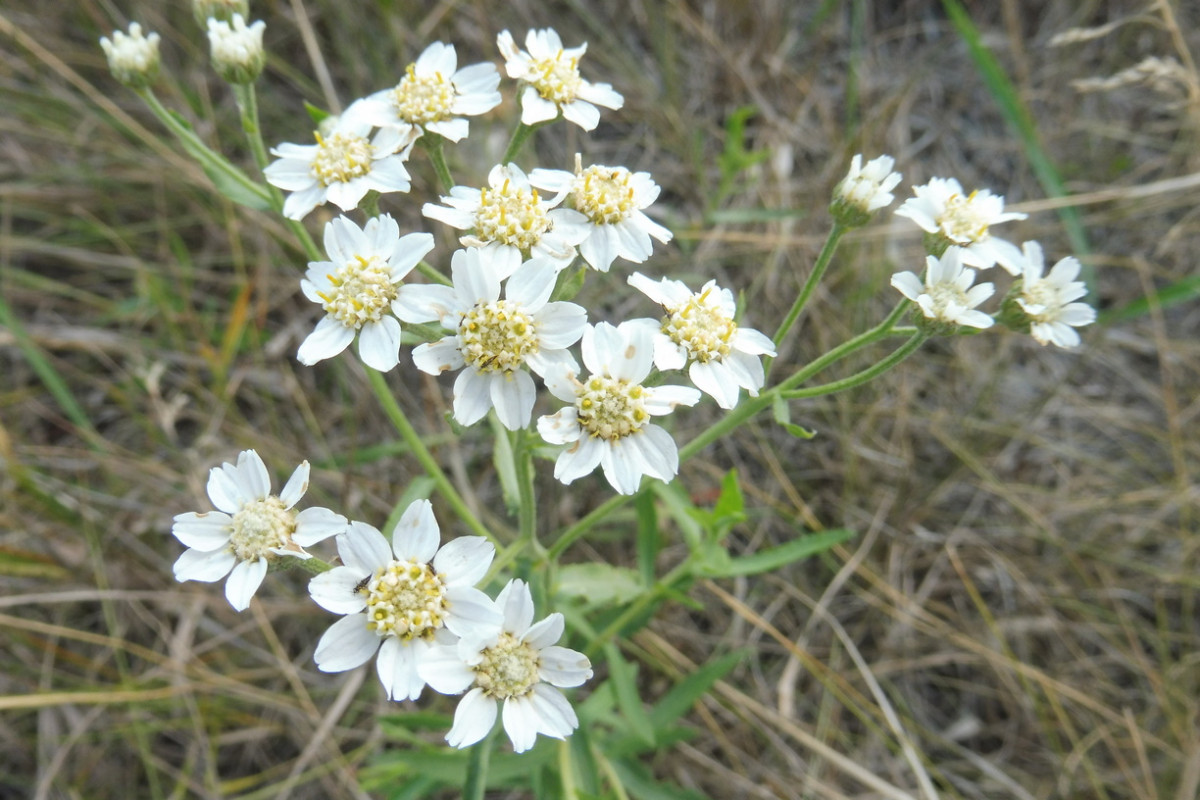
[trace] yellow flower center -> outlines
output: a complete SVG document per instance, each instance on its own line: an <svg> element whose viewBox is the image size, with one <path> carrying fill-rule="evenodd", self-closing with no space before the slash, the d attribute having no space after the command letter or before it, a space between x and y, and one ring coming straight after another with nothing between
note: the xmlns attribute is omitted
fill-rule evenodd
<svg viewBox="0 0 1200 800"><path fill-rule="evenodd" d="M578 69L578 57L565 58L561 48L554 56L534 62L533 69L538 74L530 81L542 98L560 105L566 104L574 101L582 82Z"/></svg>
<svg viewBox="0 0 1200 800"><path fill-rule="evenodd" d="M408 122L421 125L445 119L449 116L455 98L454 86L439 71L431 75L418 76L415 72L415 63L407 66L406 75L391 93L399 118Z"/></svg>
<svg viewBox="0 0 1200 800"><path fill-rule="evenodd" d="M533 319L516 303L504 300L478 304L464 315L459 326L460 349L466 363L481 372L501 371L509 373L521 367L526 357L539 351Z"/></svg>
<svg viewBox="0 0 1200 800"><path fill-rule="evenodd" d="M983 241L988 237L988 221L981 217L979 208L975 201L976 191L966 197L956 194L951 195L946 201L945 210L937 221L944 235L949 239L959 244Z"/></svg>
<svg viewBox="0 0 1200 800"><path fill-rule="evenodd" d="M645 409L644 388L640 385L626 380L593 375L585 384L578 384L576 402L579 424L590 436L615 441L635 433L647 423L650 415Z"/></svg>
<svg viewBox="0 0 1200 800"><path fill-rule="evenodd" d="M952 304L959 308L967 308L969 304L966 293L952 282L943 281L925 289L932 299L935 313L935 318L950 321L946 319L946 312Z"/></svg>
<svg viewBox="0 0 1200 800"><path fill-rule="evenodd" d="M502 632L497 643L483 651L481 662L473 668L476 674L476 685L482 689L485 695L497 700L505 700L512 697L525 697L539 680L538 668L539 664L538 653L528 644L507 632Z"/></svg>
<svg viewBox="0 0 1200 800"><path fill-rule="evenodd" d="M427 564L410 559L406 562L394 561L378 570L365 586L358 591L367 593L367 627L380 636L394 635L406 641L416 638L431 639L438 628L442 627L448 608L445 596L446 588L445 581Z"/></svg>
<svg viewBox="0 0 1200 800"><path fill-rule="evenodd" d="M311 164L311 173L323 187L335 183L344 183L369 174L371 167L373 150L368 138L337 132L326 138L319 133L315 134L318 145L317 153Z"/></svg>
<svg viewBox="0 0 1200 800"><path fill-rule="evenodd" d="M271 548L282 548L289 544L296 525L294 511L287 509L277 496L270 496L264 499L245 503L233 516L230 546L235 556L241 561L252 561L264 557L272 560L276 555Z"/></svg>
<svg viewBox="0 0 1200 800"><path fill-rule="evenodd" d="M627 218L636 208L633 188L631 184L631 174L627 169L593 166L581 171L577 160L576 175L572 191L576 209L585 215L595 224L615 224Z"/></svg>
<svg viewBox="0 0 1200 800"><path fill-rule="evenodd" d="M661 330L675 342L685 347L691 358L703 363L712 360L720 360L729 354L738 326L710 298L711 287L698 294L693 295L687 302L676 308L663 322Z"/></svg>
<svg viewBox="0 0 1200 800"><path fill-rule="evenodd" d="M340 267L336 273L326 275L333 286L329 293L320 293L325 311L339 320L346 327L359 328L365 323L378 321L397 295L398 285L392 281L391 272L385 260L377 255L366 257L356 255L353 260Z"/></svg>
<svg viewBox="0 0 1200 800"><path fill-rule="evenodd" d="M515 247L527 254L539 241L552 224L545 206L541 201L536 190L514 187L509 179L499 189L483 188L479 207L475 214L475 227L478 238L485 242L495 241Z"/></svg>

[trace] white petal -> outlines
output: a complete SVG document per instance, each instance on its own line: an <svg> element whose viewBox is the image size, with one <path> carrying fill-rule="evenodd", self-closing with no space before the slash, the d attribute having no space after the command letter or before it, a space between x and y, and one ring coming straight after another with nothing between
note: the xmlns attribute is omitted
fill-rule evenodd
<svg viewBox="0 0 1200 800"><path fill-rule="evenodd" d="M310 580L308 588L313 601L326 610L342 615L356 614L366 609L366 596L357 589L363 579L371 577L371 573L366 574L347 566L339 566L318 575Z"/></svg>
<svg viewBox="0 0 1200 800"><path fill-rule="evenodd" d="M531 626L535 609L531 592L527 583L518 579L512 579L502 590L495 600L496 604L502 611L504 619L503 626L504 630L518 637L524 637Z"/></svg>
<svg viewBox="0 0 1200 800"><path fill-rule="evenodd" d="M241 452L238 457L237 468L239 478L238 485L242 489L244 501L260 500L270 496L270 477L264 462L254 449Z"/></svg>
<svg viewBox="0 0 1200 800"><path fill-rule="evenodd" d="M701 399L701 393L696 389L689 387L673 385L665 385L647 389L644 398L644 409L653 416L661 416L669 413L680 405L691 407Z"/></svg>
<svg viewBox="0 0 1200 800"><path fill-rule="evenodd" d="M590 662L586 656L579 652L568 648L553 645L542 648L539 653L539 675L542 680L556 686L569 688L581 685L592 677L593 673Z"/></svg>
<svg viewBox="0 0 1200 800"><path fill-rule="evenodd" d="M774 342L764 334L757 330L739 326L732 345L736 350L753 355L765 355L776 356L776 351Z"/></svg>
<svg viewBox="0 0 1200 800"><path fill-rule="evenodd" d="M226 583L225 590L226 597L235 610L242 611L247 608L254 594L261 585L267 572L268 563L266 558L259 558L252 561L241 561L234 566Z"/></svg>
<svg viewBox="0 0 1200 800"><path fill-rule="evenodd" d="M419 369L429 374L438 375L446 371L460 369L465 365L459 345L459 338L455 336L449 336L435 342L424 343L413 349L412 356L414 365Z"/></svg>
<svg viewBox="0 0 1200 800"><path fill-rule="evenodd" d="M390 699L399 701L405 699L414 700L418 699L426 682L419 674L418 665L421 655L432 646L419 638L405 643L393 635L385 638L379 652L376 664L378 676Z"/></svg>
<svg viewBox="0 0 1200 800"><path fill-rule="evenodd" d="M630 445L627 437L612 442L601 450L601 464L605 477L618 493L627 495L635 493L639 487L641 478L645 473L645 464L640 452L636 447Z"/></svg>
<svg viewBox="0 0 1200 800"><path fill-rule="evenodd" d="M538 721L539 733L555 738L562 739L571 734L578 726L578 719L573 709L562 693L552 687L536 683L529 698L535 709Z"/></svg>
<svg viewBox="0 0 1200 800"><path fill-rule="evenodd" d="M307 491L309 484L310 466L307 461L303 461L295 470L279 495L279 499L283 502L286 509L291 509L303 496Z"/></svg>
<svg viewBox="0 0 1200 800"><path fill-rule="evenodd" d="M214 582L226 576L238 561L230 550L223 549L207 552L188 548L176 561L173 566L173 572L176 580L182 582L192 580L204 582Z"/></svg>
<svg viewBox="0 0 1200 800"><path fill-rule="evenodd" d="M504 701L502 717L504 728L512 743L514 752L519 753L527 751L534 745L539 727L538 711L532 701L527 698L511 697Z"/></svg>
<svg viewBox="0 0 1200 800"><path fill-rule="evenodd" d="M540 347L548 349L561 349L569 347L579 340L587 326L587 312L583 307L575 303L558 301L550 303L543 307L536 318L536 331Z"/></svg>
<svg viewBox="0 0 1200 800"><path fill-rule="evenodd" d="M907 298L915 301L925 290L925 285L917 275L909 270L901 273L894 274L891 279L891 285L899 291Z"/></svg>
<svg viewBox="0 0 1200 800"><path fill-rule="evenodd" d="M601 272L608 272L618 253L619 238L613 225L601 224L592 227L591 233L579 246L580 254L589 265Z"/></svg>
<svg viewBox="0 0 1200 800"><path fill-rule="evenodd" d="M348 520L343 516L323 507L312 507L303 510L296 515L296 527L292 537L294 542L302 547L308 547L333 536L344 533L348 528Z"/></svg>
<svg viewBox="0 0 1200 800"><path fill-rule="evenodd" d="M522 113L521 122L527 126L552 120L558 117L559 108L556 104L541 97L537 90L531 86L527 86L522 93L521 98Z"/></svg>
<svg viewBox="0 0 1200 800"><path fill-rule="evenodd" d="M381 372L389 371L398 365L401 342L401 327L399 321L391 316L383 316L378 321L365 323L360 333L358 350L360 357L366 365Z"/></svg>
<svg viewBox="0 0 1200 800"><path fill-rule="evenodd" d="M231 515L239 511L244 501L243 492L232 476L221 467L214 467L210 471L206 489L208 495L214 506L221 511Z"/></svg>
<svg viewBox="0 0 1200 800"><path fill-rule="evenodd" d="M445 626L453 633L462 637L486 636L494 632L502 623L503 617L493 600L481 591L469 586L453 586L447 588L445 597L449 612L445 619Z"/></svg>
<svg viewBox="0 0 1200 800"><path fill-rule="evenodd" d="M645 473L666 482L671 481L678 472L678 449L673 439L666 430L656 425L647 425L636 435L627 439L639 452Z"/></svg>
<svg viewBox="0 0 1200 800"><path fill-rule="evenodd" d="M325 316L318 323L314 330L302 343L297 353L297 358L302 364L309 366L339 354L347 347L354 338L355 329L344 325L333 316Z"/></svg>
<svg viewBox="0 0 1200 800"><path fill-rule="evenodd" d="M475 678L475 674L459 655L459 648L455 645L434 645L418 663L419 676L432 688L441 694L459 694L471 686Z"/></svg>
<svg viewBox="0 0 1200 800"><path fill-rule="evenodd" d="M313 659L322 672L341 672L355 668L363 664L373 656L380 646L380 638L366 627L368 618L364 612L343 617L332 625L322 636L318 643Z"/></svg>
<svg viewBox="0 0 1200 800"><path fill-rule="evenodd" d="M437 552L432 561L433 568L445 579L448 586L475 586L483 579L491 565L495 552L495 547L482 536L460 536L448 542Z"/></svg>
<svg viewBox="0 0 1200 800"><path fill-rule="evenodd" d="M457 142L466 137L469 132L469 123L465 118L459 117L451 119L431 122L425 125L426 129L435 133L452 142Z"/></svg>
<svg viewBox="0 0 1200 800"><path fill-rule="evenodd" d="M440 529L434 515L431 502L425 498L413 502L407 507L392 534L392 547L397 559L403 561L414 559L419 563L429 563L436 555L440 539Z"/></svg>
<svg viewBox="0 0 1200 800"><path fill-rule="evenodd" d="M556 263L548 259L536 259L525 263L510 276L505 287L505 295L508 300L519 303L527 313L536 314L547 304L554 288L558 271Z"/></svg>
<svg viewBox="0 0 1200 800"><path fill-rule="evenodd" d="M516 634L521 635L523 640L528 644L538 650L548 647L560 640L565 628L565 623L563 614L556 612L549 615L544 619L531 626L526 621L526 627L519 631L511 628L505 628ZM533 610L532 601L530 597L529 610L529 620L532 620Z"/></svg>
<svg viewBox="0 0 1200 800"><path fill-rule="evenodd" d="M464 748L480 741L491 731L497 716L497 701L485 696L482 689L476 687L466 694L459 703L454 716L454 722L446 738L447 743L458 748Z"/></svg>
<svg viewBox="0 0 1200 800"><path fill-rule="evenodd" d="M577 99L562 106L563 117L567 120L578 125L585 131L592 131L597 125L600 118L600 113L598 108L590 103L580 99Z"/></svg>
<svg viewBox="0 0 1200 800"><path fill-rule="evenodd" d="M399 289L391 307L394 314L403 321L417 323L436 321L442 322L445 327L453 328L457 321L457 316L464 310L456 290L452 286L436 285L406 284Z"/></svg>
<svg viewBox="0 0 1200 800"><path fill-rule="evenodd" d="M561 452L555 464L554 477L565 484L570 484L576 479L592 472L602 459L609 446L607 442L584 434L570 446ZM542 428L539 420L539 432L549 440Z"/></svg>
<svg viewBox="0 0 1200 800"><path fill-rule="evenodd" d="M228 545L232 531L232 518L222 511L196 513L190 512L175 516L171 533L185 546L203 552L211 552Z"/></svg>
<svg viewBox="0 0 1200 800"><path fill-rule="evenodd" d="M491 402L502 425L509 430L519 430L528 426L536 398L536 388L532 377L524 371L517 371L510 374L493 373L489 378Z"/></svg>
<svg viewBox="0 0 1200 800"><path fill-rule="evenodd" d="M554 444L568 444L577 441L582 433L578 422L577 409L572 407L562 409L555 414L540 417L537 424L538 432L547 443Z"/></svg>
<svg viewBox="0 0 1200 800"><path fill-rule="evenodd" d="M723 363L715 361L695 362L689 367L688 375L697 387L714 398L720 407L726 409L731 409L736 406L740 393L740 387Z"/></svg>
<svg viewBox="0 0 1200 800"><path fill-rule="evenodd" d="M391 563L393 554L388 542L380 531L366 523L352 520L349 524L347 532L338 536L336 542L338 552L344 564L352 568L361 575L373 574L378 568Z"/></svg>
<svg viewBox="0 0 1200 800"><path fill-rule="evenodd" d="M452 405L455 419L462 425L467 426L474 424L483 418L492 407L491 395L488 376L476 371L474 367L466 367L459 374L454 383Z"/></svg>

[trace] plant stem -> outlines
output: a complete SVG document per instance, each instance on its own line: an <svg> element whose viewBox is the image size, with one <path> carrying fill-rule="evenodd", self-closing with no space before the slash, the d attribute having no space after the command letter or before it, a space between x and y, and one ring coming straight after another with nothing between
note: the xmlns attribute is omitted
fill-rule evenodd
<svg viewBox="0 0 1200 800"><path fill-rule="evenodd" d="M915 332L906 343L884 359L868 368L846 378L810 388L789 390L779 392L779 396L785 399L794 399L831 394L866 383L900 363L923 344L929 336L921 332Z"/></svg>
<svg viewBox="0 0 1200 800"><path fill-rule="evenodd" d="M497 719L486 737L472 747L467 766L467 772L462 795L463 800L483 800L485 794L490 757L494 739L499 726Z"/></svg>
<svg viewBox="0 0 1200 800"><path fill-rule="evenodd" d="M503 166L513 161L531 135L540 127L546 124L544 121L533 125L527 125L520 122L514 133L500 162Z"/></svg>
<svg viewBox="0 0 1200 800"><path fill-rule="evenodd" d="M446 161L444 151L444 139L439 135L428 132L419 140L428 153L432 164L444 191L449 192L455 184Z"/></svg>
<svg viewBox="0 0 1200 800"><path fill-rule="evenodd" d="M441 273L439 270L423 260L417 263L417 270L431 280L443 285L452 285L452 281Z"/></svg>
<svg viewBox="0 0 1200 800"><path fill-rule="evenodd" d="M255 87L252 83L242 84L232 84L240 114L242 129L245 134L254 159L260 171L266 168L268 161L268 155L261 133ZM270 191L274 194L278 194L278 188L271 187Z"/></svg>
<svg viewBox="0 0 1200 800"><path fill-rule="evenodd" d="M848 228L836 220L818 256L817 260L800 293L773 338L777 348L781 345L811 297L827 269L840 239ZM773 365L773 359L767 358L766 369L768 376Z"/></svg>
<svg viewBox="0 0 1200 800"><path fill-rule="evenodd" d="M365 367L370 383L385 413L428 475L433 480L439 491L462 521L477 534L483 536L494 545L498 545L497 539L469 508L425 445L420 436L412 426L389 389L383 374L369 367Z"/></svg>
<svg viewBox="0 0 1200 800"><path fill-rule="evenodd" d="M314 576L330 570L334 567L331 564L315 556L308 559L292 558L288 558L286 562L287 568L296 568Z"/></svg>
<svg viewBox="0 0 1200 800"><path fill-rule="evenodd" d="M536 523L537 519L532 452L524 430L512 431L511 444L514 459L518 489L519 508L518 513L520 540L529 542L539 554L543 549L537 539Z"/></svg>

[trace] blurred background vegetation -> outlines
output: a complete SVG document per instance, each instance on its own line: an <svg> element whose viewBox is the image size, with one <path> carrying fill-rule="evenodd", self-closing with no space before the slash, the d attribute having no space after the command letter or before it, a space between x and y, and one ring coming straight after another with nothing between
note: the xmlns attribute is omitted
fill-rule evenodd
<svg viewBox="0 0 1200 800"><path fill-rule="evenodd" d="M680 480L699 506L711 505L731 467L746 493L747 519L729 532L729 550L745 554L811 530L848 527L857 535L825 556L768 576L700 583L622 645L648 705L702 665L736 652L738 663L685 716L685 735L644 752L633 797L897 797L1144 798L1193 799L1200 785L1200 490L1200 307L1200 73L1200 11L1193 4L1123 0L915 0L555 2L252 0L253 16L266 20L269 63L258 90L268 142L307 140L305 101L330 110L393 83L430 40L454 42L462 64L498 59L496 32L554 26L568 45L588 41L583 77L611 83L627 100L590 135L570 126L539 134L521 165L571 168L572 156L649 171L664 190L656 209L678 238L642 268L697 284L710 277L745 292L746 324L772 331L798 290L828 230L827 199L855 152L895 155L907 189L938 175L997 192L1030 217L996 232L1010 240L1041 240L1051 262L1074 252L1090 268L1100 320L1071 354L998 332L933 343L870 387L792 406L793 419L819 433L806 442L761 419L684 466ZM426 719L385 701L373 674L321 675L310 655L330 616L308 602L300 575L276 575L249 612L234 614L217 587L173 582L172 515L204 507L207 468L255 447L280 482L303 457L314 464L309 500L381 526L419 468L395 440L352 357L301 369L293 354L315 319L297 284L305 262L277 218L228 204L107 68L97 39L136 20L162 36L163 72L155 91L209 142L252 171L230 92L208 69L207 44L186 3L7 0L0 10L0 781L0 797L332 797L404 797L419 776L397 754L434 760L450 701L425 699ZM887 213L843 243L824 285L779 357L793 368L877 321L895 301L890 274L922 264L919 230ZM486 516L503 513L486 430L454 431L447 421L448 385L414 371L404 355L391 384L448 469ZM478 181L506 144L513 95L506 80L506 104L449 153L458 182ZM600 476L561 488L545 465L539 486L546 532L573 521L610 495ZM445 260L452 238L418 214L437 186L427 162L413 159L414 193L383 200L405 229L434 230ZM632 565L627 515L571 550L570 560ZM606 293L592 320L648 314L616 267ZM665 525L661 572L679 557L677 532ZM675 427L682 432L713 411L710 405ZM318 232L329 208L305 221Z"/></svg>

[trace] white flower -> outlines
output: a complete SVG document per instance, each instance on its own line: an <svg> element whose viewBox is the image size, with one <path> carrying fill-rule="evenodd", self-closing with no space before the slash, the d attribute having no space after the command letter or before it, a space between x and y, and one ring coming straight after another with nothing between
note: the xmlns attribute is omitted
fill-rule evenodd
<svg viewBox="0 0 1200 800"><path fill-rule="evenodd" d="M623 107L623 97L608 84L593 84L581 79L578 67L579 58L586 52L586 43L577 48L565 49L559 36L553 29L529 30L526 39L527 53L517 47L509 30L502 31L497 38L498 47L506 62L505 67L509 77L524 81L526 85L521 95L522 123L528 125L554 120L561 112L564 118L589 131L597 126L600 114L597 105L615 110Z"/></svg>
<svg viewBox="0 0 1200 800"><path fill-rule="evenodd" d="M892 191L901 179L901 174L892 171L895 159L886 155L877 157L863 166L861 153L852 157L851 165L847 175L834 190L835 201L843 203L862 214L869 214L890 204L894 198Z"/></svg>
<svg viewBox="0 0 1200 800"><path fill-rule="evenodd" d="M323 672L341 672L360 666L378 652L376 669L390 699L417 699L427 681L418 673L421 663L432 655L435 638L472 635L487 635L502 619L489 597L474 587L485 576L494 556L494 547L483 537L458 537L439 549L440 532L429 500L417 500L406 509L393 533L391 544L374 526L352 521L347 532L337 537L337 548L343 564L317 576L310 583L310 595L319 606L345 616L326 631L319 641L313 659Z"/></svg>
<svg viewBox="0 0 1200 800"><path fill-rule="evenodd" d="M440 198L446 206L425 203L421 213L461 230L471 230L471 234L459 238L464 247L482 248L484 261L503 278L513 273L523 260L543 256L556 260L560 268L566 266L576 254L574 246L586 238L590 230L583 215L570 209L554 208L555 202L543 201L524 173L516 164L495 165L489 172L488 187L477 189L464 186L453 186L449 195Z"/></svg>
<svg viewBox="0 0 1200 800"><path fill-rule="evenodd" d="M965 325L982 329L993 325L992 316L974 309L994 293L994 286L990 282L972 286L976 270L963 267L963 248L949 247L941 257L930 256L926 257L927 269L924 283L911 270L893 275L890 283L907 298L916 302L927 319L951 325Z"/></svg>
<svg viewBox="0 0 1200 800"><path fill-rule="evenodd" d="M144 36L140 25L135 22L130 24L128 35L120 31L115 31L111 40L107 37L100 38L100 44L106 55L110 71L121 83L134 88L142 88L149 84L157 73L160 63L159 46L160 36L152 31L148 36Z"/></svg>
<svg viewBox="0 0 1200 800"><path fill-rule="evenodd" d="M649 219L643 212L658 196L660 189L647 172L631 173L627 168L596 165L583 169L580 154L575 155L575 173L561 170L534 169L528 178L533 186L557 193L556 203L569 194L574 209L587 217L588 235L579 245L580 254L593 268L606 273L615 259L620 257L635 263L643 263L652 253L651 236L663 243L669 242L673 236L669 230Z"/></svg>
<svg viewBox="0 0 1200 800"><path fill-rule="evenodd" d="M998 263L1013 275L1019 271L1020 250L1010 242L993 237L989 231L990 226L1007 221L1025 219L1027 214L1003 211L1004 198L987 190L978 190L966 195L956 179L932 178L928 184L914 187L915 197L905 201L895 213L911 219L926 232L937 235L951 244L963 247L962 262L980 268L989 268Z"/></svg>
<svg viewBox="0 0 1200 800"><path fill-rule="evenodd" d="M511 431L528 426L536 396L534 381L522 366L544 376L548 370L577 371L577 364L566 348L578 341L586 326L586 310L571 302L548 302L555 285L556 265L546 258L525 263L507 280L504 299L499 299L501 279L481 262L479 250L457 250L452 257L453 286L406 285L397 302L397 315L407 322L438 321L455 333L436 342L422 344L412 351L415 366L434 376L450 369L461 369L454 386L453 410L455 419L464 426L476 423L494 406L501 423Z"/></svg>
<svg viewBox="0 0 1200 800"><path fill-rule="evenodd" d="M323 306L326 314L300 346L297 357L306 366L342 353L360 330L358 353L366 366L386 372L398 365L402 326L395 317L400 282L435 245L430 233L413 233L400 237L398 224L389 214L368 219L362 230L348 217L340 216L325 225L324 242L329 261L311 262L300 287L308 299Z"/></svg>
<svg viewBox="0 0 1200 800"><path fill-rule="evenodd" d="M492 63L483 63L457 69L457 57L454 45L435 42L427 47L414 63L408 65L405 75L395 87L374 93L363 100L361 112L364 118L375 126L398 128L405 142L421 137L426 130L456 142L468 135L468 122L465 116L483 114L500 104L502 98L497 89L501 75Z"/></svg>
<svg viewBox="0 0 1200 800"><path fill-rule="evenodd" d="M381 128L371 140L367 138L373 125L359 114L362 109L356 102L340 115L336 124L328 134L315 133L316 145L284 143L270 151L280 158L265 168L264 174L268 182L291 193L285 201L283 212L288 219L301 219L317 206L331 201L344 211L353 210L369 191L388 192L406 192L410 188L409 175L404 165L411 148L411 142L405 142L401 133L393 128Z"/></svg>
<svg viewBox="0 0 1200 800"><path fill-rule="evenodd" d="M1079 261L1073 257L1063 258L1054 265L1049 274L1043 277L1044 259L1041 246L1035 241L1024 242L1024 257L1022 265L1022 280L1016 301L1027 316L1030 323L1030 331L1035 340L1044 345L1051 343L1063 348L1076 347L1081 340L1074 328L1092 323L1096 317L1095 309L1085 303L1073 302L1087 293L1085 283L1075 280L1081 269Z"/></svg>
<svg viewBox="0 0 1200 800"><path fill-rule="evenodd" d="M263 581L270 562L283 554L304 559L312 557L302 549L346 530L347 519L325 508L315 507L296 512L293 507L307 491L310 468L307 460L298 466L279 495L271 495L270 477L262 460L254 450L240 452L236 465L227 463L210 471L206 492L218 511L180 514L174 517L173 534L188 548L173 565L177 581L213 582L229 575L224 592L231 605L238 611L244 610Z"/></svg>
<svg viewBox="0 0 1200 800"><path fill-rule="evenodd" d="M432 689L447 694L457 694L471 687L456 709L453 726L446 738L449 744L462 749L484 739L495 723L499 703L503 703L502 722L517 754L532 748L539 733L562 740L578 727L578 718L564 695L556 687L578 687L594 675L588 658L580 652L556 645L564 630L563 614L554 613L533 625L534 607L529 586L519 579L508 583L494 602L503 617L502 625L485 637L465 637L455 646L438 646L435 655L423 664L422 672Z"/></svg>
<svg viewBox="0 0 1200 800"><path fill-rule="evenodd" d="M640 325L600 323L585 330L582 339L582 359L592 376L581 382L571 371L548 371L544 377L547 388L559 399L572 404L555 414L539 418L538 431L548 443L565 445L556 462L554 477L567 484L601 466L610 484L623 495L636 492L643 474L669 482L678 472L678 448L666 430L650 422L650 417L668 414L678 405L692 406L700 400L700 392L694 388L674 385L647 387L642 385L652 368L654 351L650 332Z"/></svg>
<svg viewBox="0 0 1200 800"><path fill-rule="evenodd" d="M258 20L248 27L242 14L234 12L231 23L209 17L207 21L211 58L218 73L226 80L233 83L249 83L254 81L261 72L265 63L265 56L262 39L266 23Z"/></svg>
<svg viewBox="0 0 1200 800"><path fill-rule="evenodd" d="M660 323L649 319L644 322L652 332L655 364L659 370L681 369L690 362L688 374L697 387L714 398L722 408L731 409L737 404L740 388L746 388L751 396L756 396L765 381L764 370L759 357L763 355L775 356L775 348L772 340L759 331L741 327L734 321L736 306L731 290L719 288L714 281L709 281L695 294L682 282L665 278L658 282L635 272L627 281L665 309L667 316Z"/></svg>

